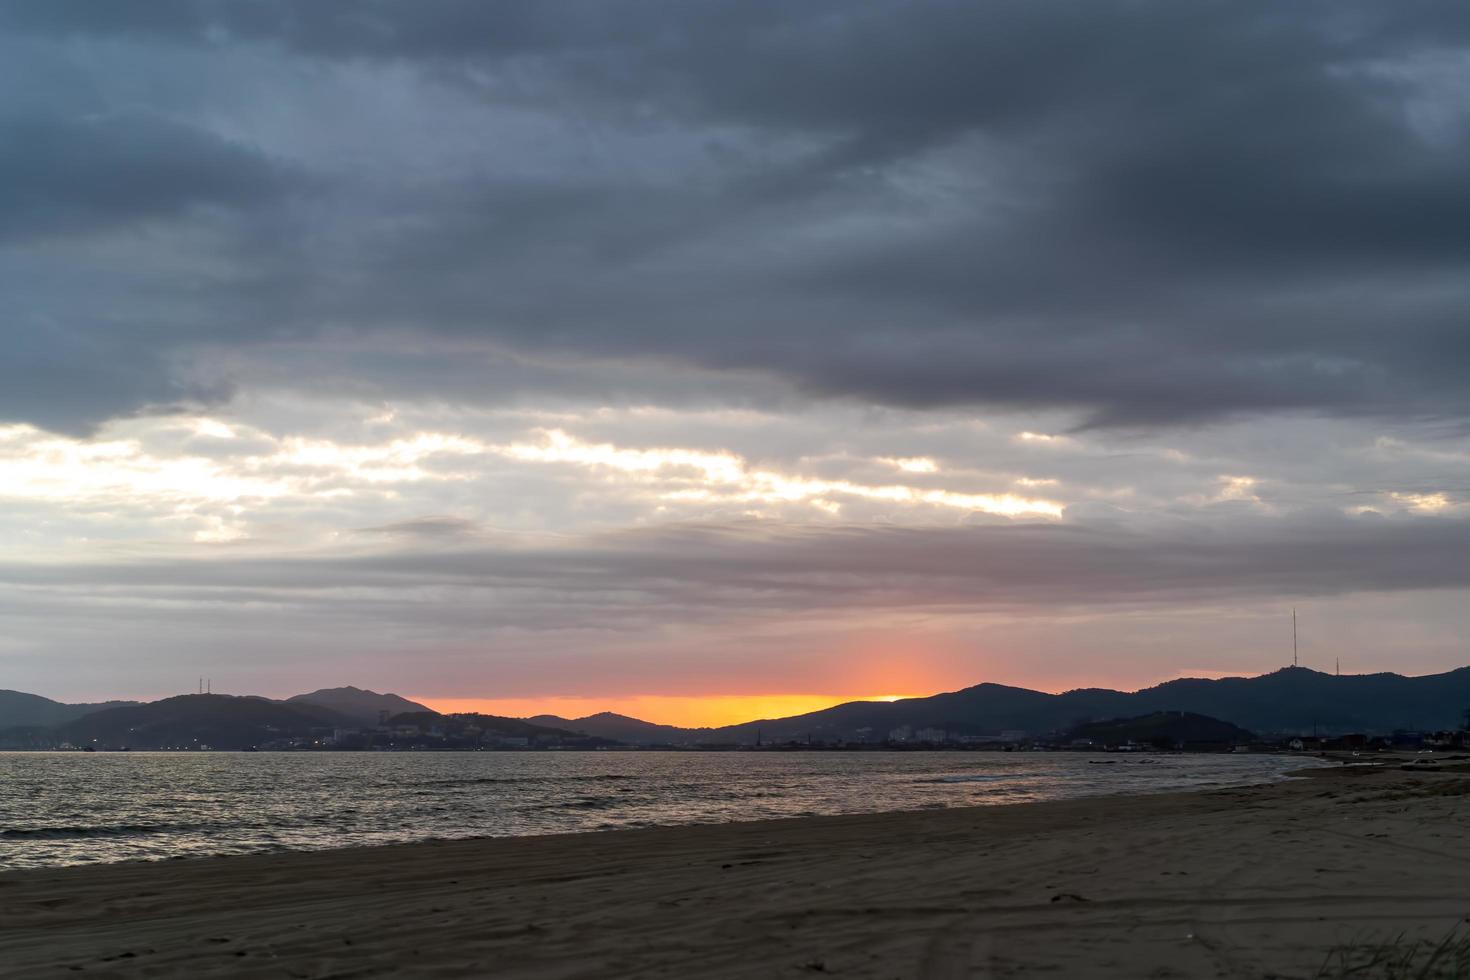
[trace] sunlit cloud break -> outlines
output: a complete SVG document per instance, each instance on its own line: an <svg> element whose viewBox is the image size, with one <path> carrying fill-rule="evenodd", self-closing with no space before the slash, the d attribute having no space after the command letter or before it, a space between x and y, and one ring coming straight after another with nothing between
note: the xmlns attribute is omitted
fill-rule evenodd
<svg viewBox="0 0 1470 980"><path fill-rule="evenodd" d="M680 447L633 448L584 440L561 429L539 429L509 443L436 431L411 431L364 443L295 435L275 436L252 426L201 416L135 420L88 439L52 434L28 425L0 426L0 498L77 515L128 513L137 528L148 522L167 537L182 532L200 542L234 541L250 537L252 523L269 519L269 513L329 501L394 501L410 490L493 479L485 461L500 460L532 468L570 465L601 486L620 485L622 499L650 516L678 517L677 509L725 504L748 511L765 506L798 505L826 516L838 516L847 502L866 501L920 513L926 508L1024 518L1061 519L1065 504L1010 492L988 492L934 485L940 468L931 459L879 457L867 460L931 482L931 486L905 482L866 483L852 478L824 478L752 464L729 450ZM1050 482L1007 480L1021 488Z"/></svg>
<svg viewBox="0 0 1470 980"><path fill-rule="evenodd" d="M540 444L518 443L496 449L512 458L606 468L627 473L662 474L668 471L691 470L698 475L692 482L699 485L664 491L661 498L673 501L808 502L827 511L841 503L833 497L851 497L903 505L929 505L1013 517L1025 516L1055 518L1063 517L1064 505L1050 500L1023 497L1012 493L968 493L898 484L868 485L846 480L829 480L784 474L768 469L751 469L743 458L727 452L702 452L680 448L629 449L580 441L561 430L545 430ZM929 467L900 467L909 472L932 472L933 462L925 460Z"/></svg>

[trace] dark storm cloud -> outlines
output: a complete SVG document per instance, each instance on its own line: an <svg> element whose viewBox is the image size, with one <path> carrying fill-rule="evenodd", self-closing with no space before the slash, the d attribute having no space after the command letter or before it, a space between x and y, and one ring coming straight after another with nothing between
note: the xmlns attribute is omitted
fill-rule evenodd
<svg viewBox="0 0 1470 980"><path fill-rule="evenodd" d="M49 109L0 105L0 284L7 298L1 330L6 355L0 361L0 418L34 422L59 431L82 432L102 419L144 408L165 411L176 401L218 398L224 390L179 381L171 359L187 343L234 328L246 311L237 304L219 307L219 277L191 270L187 263L145 259L164 242L179 241L161 251L192 251L180 233L223 223L233 235L313 186L309 175L247 146L185 122L142 110L113 111L73 95ZM94 235L104 244L87 247Z"/></svg>
<svg viewBox="0 0 1470 980"><path fill-rule="evenodd" d="M59 432L85 435L98 421L144 408L167 413L172 400L205 400L224 396L223 389L209 389L178 384L172 377L167 361L152 351L139 348L133 339L110 337L105 330L69 330L50 323L29 324L23 319L12 319L6 324L4 357L0 359L0 418L24 421Z"/></svg>
<svg viewBox="0 0 1470 980"><path fill-rule="evenodd" d="M229 280L184 297L197 328L167 337L167 346L248 344L263 332L399 328L530 351L663 361L774 374L809 394L921 407L960 404L1074 408L1092 425L1154 424L1275 410L1457 417L1470 407L1462 372L1470 356L1470 175L1463 91L1470 18L1459 5L1336 3L503 3L48 3L0 4L0 23L60 52L101 39L157 60L241 49L345 71L413 69L426 113L437 99L474 97L486 115L482 174L446 176L427 166L366 187L350 166L322 188L322 224L279 249L232 250ZM134 194L82 174L73 192L36 197L17 212L20 232L120 221L207 200L249 209L264 177L230 149L184 142ZM536 112L573 130L593 124L631 144L683 139L694 149L643 148L640 166L513 176L494 172L496 111ZM150 399L125 384L77 414L99 416ZM101 148L94 165L151 172L141 151ZM118 325L78 317L61 325L81 340ZM385 114L380 136L387 147L406 120ZM1 412L38 412L34 399L15 398ZM237 94L249 81L232 75L220 83Z"/></svg>
<svg viewBox="0 0 1470 980"><path fill-rule="evenodd" d="M134 114L105 117L28 116L0 118L0 145L7 147L0 157L0 240L82 231L175 216L191 207L212 205L242 208L269 202L290 186L284 171L254 151L202 131L156 116Z"/></svg>

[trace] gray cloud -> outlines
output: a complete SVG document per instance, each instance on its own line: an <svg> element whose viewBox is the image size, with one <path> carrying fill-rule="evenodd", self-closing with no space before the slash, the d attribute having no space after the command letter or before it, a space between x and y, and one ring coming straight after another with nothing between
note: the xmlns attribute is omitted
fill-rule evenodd
<svg viewBox="0 0 1470 980"><path fill-rule="evenodd" d="M313 682L381 677L423 693L483 695L727 690L842 690L855 669L891 662L884 645L924 650L914 664L952 687L988 678L1005 681L1108 677L1114 683L1143 683L1183 668L1268 669L1290 653L1285 603L1304 605L1304 654L1317 666L1340 654L1356 669L1441 669L1459 663L1470 523L1447 519L1392 521L1318 515L1287 521L1237 517L1134 532L1117 527L798 528L767 522L633 530L573 541L447 541L403 536L391 546L300 555L266 554L249 544L174 558L0 564L0 616L7 624L0 663L14 683L50 691L168 691L181 663L233 679L234 688L283 694Z"/></svg>
<svg viewBox="0 0 1470 980"><path fill-rule="evenodd" d="M217 610L221 606L315 609L319 614L413 623L527 629L627 629L820 611L874 614L887 610L982 612L1191 603L1215 604L1470 587L1463 556L1470 545L1470 521L1450 518L1347 518L1324 513L1287 520L1237 517L1205 523L1177 521L1143 531L1099 522L1087 526L1005 525L935 528L848 526L802 528L770 523L670 526L590 536L571 544L539 545L522 540L487 546L474 540L472 523L430 518L371 530L402 539L397 549L295 557L216 553L207 558L46 565L0 564L0 580L38 592L78 590L114 603L182 603Z"/></svg>
<svg viewBox="0 0 1470 980"><path fill-rule="evenodd" d="M113 111L72 93L53 107L0 107L0 283L7 297L1 326L7 354L0 362L0 417L78 433L109 417L147 409L166 411L178 401L219 399L226 388L188 382L175 369L175 357L184 346L218 331L234 331L245 309L211 310L217 302L221 273L201 265L200 246L214 235L210 228L225 225L233 238L244 225L276 211L311 185L309 176L244 144L151 111Z"/></svg>
<svg viewBox="0 0 1470 980"><path fill-rule="evenodd" d="M478 537L484 530L477 522L450 516L430 516L383 525L358 529L359 534L409 540L442 541L450 542Z"/></svg>
<svg viewBox="0 0 1470 980"><path fill-rule="evenodd" d="M263 337L332 335L345 349L363 332L388 329L522 353L765 373L807 394L922 408L961 404L1072 409L1089 425L1153 425L1275 411L1463 417L1466 405L1467 133L1459 98L1468 19L1456 5L1068 3L957 3L235 4L202 2L139 5L10 2L0 20L34 49L71 59L76 44L110 44L113 62L164 65L211 51L224 67L176 111L211 116L322 169L309 216L272 207L276 173L251 152L178 123L75 122L32 108L39 159L75 158L72 169L19 163L34 188L8 212L12 237L141 222L211 203L237 212L210 222L202 246L223 271L185 289L145 257L199 237L197 219L113 260L134 274L80 283L114 314L60 309L56 328L73 339L71 363L111 359L111 345L148 346L155 356L105 376L66 414L23 391L0 406L5 414L70 426L188 394L169 356L211 348L249 350ZM249 73L275 65L336 80L335 99L375 99L391 83L404 102L385 101L373 134L403 162L386 177L300 143L311 118L263 131ZM439 159L421 144L423 120L443 113ZM22 304L56 306L44 281L21 293ZM166 331L150 316L164 296ZM536 119L535 138L513 135Z"/></svg>
<svg viewBox="0 0 1470 980"><path fill-rule="evenodd" d="M107 228L175 216L192 207L206 205L245 208L276 200L289 186L284 170L250 149L186 125L148 114L71 118L40 116L0 118L0 139L8 149L0 161L0 241Z"/></svg>

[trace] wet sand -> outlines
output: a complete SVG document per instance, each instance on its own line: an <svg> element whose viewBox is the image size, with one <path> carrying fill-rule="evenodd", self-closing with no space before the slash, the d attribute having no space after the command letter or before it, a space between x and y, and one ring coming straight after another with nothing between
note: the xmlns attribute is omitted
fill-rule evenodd
<svg viewBox="0 0 1470 980"><path fill-rule="evenodd" d="M501 839L14 872L0 875L0 973L5 976L494 977L526 978L839 976L856 978L1053 977L1314 977L1332 946L1376 935L1439 938L1470 914L1470 773L1330 770L1282 784L1181 794L512 839Z"/></svg>

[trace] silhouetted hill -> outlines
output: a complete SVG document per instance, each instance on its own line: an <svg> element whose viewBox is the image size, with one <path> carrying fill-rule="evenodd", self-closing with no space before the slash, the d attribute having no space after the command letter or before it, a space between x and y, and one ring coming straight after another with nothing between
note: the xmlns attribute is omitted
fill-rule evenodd
<svg viewBox="0 0 1470 980"><path fill-rule="evenodd" d="M62 724L91 713L111 708L136 704L129 701L113 701L89 704L66 704L36 695L10 690L0 690L0 729L24 726L52 726Z"/></svg>
<svg viewBox="0 0 1470 980"><path fill-rule="evenodd" d="M1396 729L1437 729L1461 727L1470 704L1470 668L1412 678L1390 673L1335 676L1295 666L1257 677L1176 680L1132 693L1101 689L1080 689L1056 695L994 684L983 684L951 693L893 702L853 702L789 718L760 720L704 732L686 731L695 740L754 742L758 731L766 741L817 739L864 739L878 742L899 726L937 727L959 734L1020 730L1035 734L1068 730L1088 722L1166 711L1185 711L1222 719L1262 734L1359 731L1388 733Z"/></svg>
<svg viewBox="0 0 1470 980"><path fill-rule="evenodd" d="M288 736L309 734L312 730L352 724L350 720L329 709L306 703L292 705L263 698L205 694L180 696L146 704L115 708L93 713L58 727L58 736L77 745L116 749L123 748L144 749L190 747L200 743L218 749L243 749Z"/></svg>
<svg viewBox="0 0 1470 980"><path fill-rule="evenodd" d="M695 743L709 736L710 729L688 729L652 723L611 712L602 712L577 719L567 719L552 715L540 715L526 719L531 723L588 734L632 745L674 745Z"/></svg>
<svg viewBox="0 0 1470 980"><path fill-rule="evenodd" d="M426 731L437 726L450 733L466 726L474 726L485 732L501 736L531 738L539 737L573 739L585 734L568 729L537 724L529 720L473 713L460 713L445 715L426 709L422 711L402 713L389 718L386 723L391 726L415 725Z"/></svg>
<svg viewBox="0 0 1470 980"><path fill-rule="evenodd" d="M1233 745L1253 741L1253 734L1228 722L1191 712L1163 711L1132 718L1123 718L1080 725L1067 734L1070 739L1089 739L1107 746L1132 742L1163 747L1211 745L1227 749Z"/></svg>
<svg viewBox="0 0 1470 980"><path fill-rule="evenodd" d="M386 711L390 716L410 712L430 711L427 707L392 693L382 694L350 686L318 690L286 699L287 704L307 703L325 707L365 725L378 724L381 712Z"/></svg>
<svg viewBox="0 0 1470 980"><path fill-rule="evenodd" d="M712 730L711 737L718 741L754 742L757 732L765 742L806 739L883 741L891 731L905 725L912 728L937 727L955 734L982 734L1011 729L1039 732L1061 729L1101 716L1091 708L1063 701L1057 695L988 683L954 692L891 702L852 702L786 719L768 719ZM1120 713L1115 711L1106 713L1108 718Z"/></svg>
<svg viewBox="0 0 1470 980"><path fill-rule="evenodd" d="M989 683L930 697L888 702L852 702L793 717L760 720L714 729L690 729L659 725L607 712L572 720L547 715L525 720L478 715L482 729L507 736L578 735L642 745L740 743L818 740L882 742L897 728L939 728L956 735L1021 731L1034 735L1069 731L1091 722L1181 711L1226 721L1261 734L1388 732L1398 729L1460 728L1470 707L1470 667L1435 675L1408 677L1390 673L1337 676L1291 666L1259 677L1176 680L1134 692L1088 688L1053 694ZM0 729L61 724L58 734L76 741L103 737L116 747L188 744L194 739L219 747L242 747L319 727L353 727L376 724L379 711L400 708L391 717L445 718L400 696L339 687L280 701L194 694L144 705L67 705L19 692L0 690Z"/></svg>
<svg viewBox="0 0 1470 980"><path fill-rule="evenodd" d="M1178 679L1134 694L1135 710L1189 710L1224 718L1257 731L1335 732L1457 728L1463 724L1465 711L1470 708L1470 667L1441 674L1411 677L1390 673L1338 676L1293 666L1257 677L1212 680Z"/></svg>

